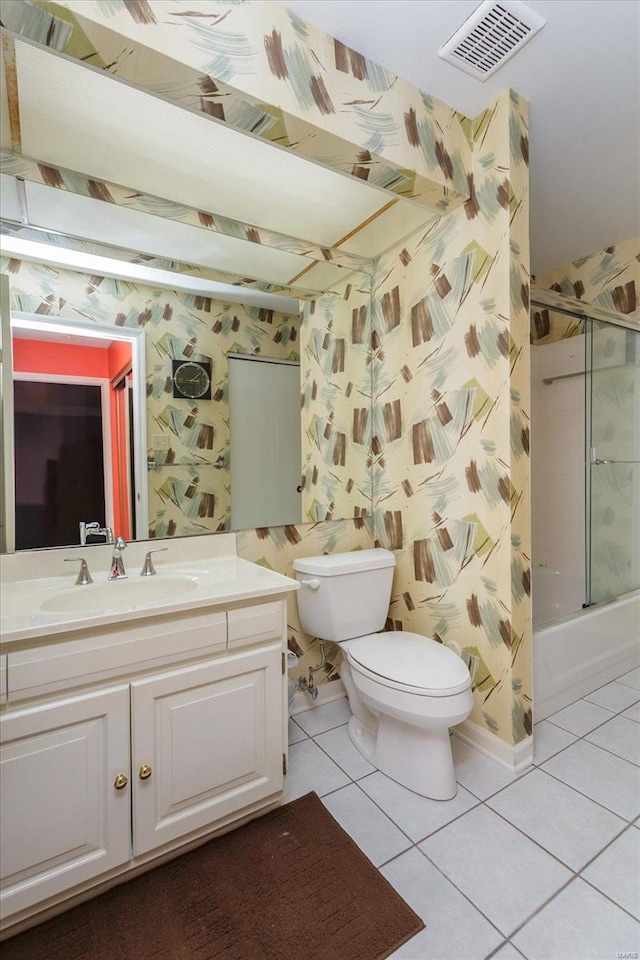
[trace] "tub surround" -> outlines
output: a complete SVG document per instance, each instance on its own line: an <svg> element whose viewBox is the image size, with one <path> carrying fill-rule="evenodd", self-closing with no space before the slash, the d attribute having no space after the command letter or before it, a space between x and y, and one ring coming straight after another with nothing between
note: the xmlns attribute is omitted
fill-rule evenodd
<svg viewBox="0 0 640 960"><path fill-rule="evenodd" d="M577 336L531 348L532 462L532 512L535 519L532 542L534 566L542 565L582 579L582 595L573 610L579 610L584 602L585 556L585 377L578 374L585 370L585 336ZM568 377L546 385L543 380L552 377Z"/></svg>

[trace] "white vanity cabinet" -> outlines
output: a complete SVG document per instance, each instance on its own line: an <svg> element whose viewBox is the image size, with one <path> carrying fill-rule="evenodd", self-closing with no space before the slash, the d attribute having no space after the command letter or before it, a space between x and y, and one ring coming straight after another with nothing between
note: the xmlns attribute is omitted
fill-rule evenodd
<svg viewBox="0 0 640 960"><path fill-rule="evenodd" d="M161 619L156 630L150 621L128 622L82 636L65 634L59 641L8 653L7 676L8 702L0 717L1 747L2 826L0 907L5 926L23 922L43 908L47 909L94 886L149 863L201 838L223 830L281 800L286 766L285 600L281 597L221 610L212 608Z"/></svg>
<svg viewBox="0 0 640 960"><path fill-rule="evenodd" d="M1 829L0 862L2 866L1 914L5 918L127 862L130 857L130 802L127 789L114 789L115 777L129 775L129 686L120 685L96 692L6 713L0 720L2 739L0 775L1 791Z"/></svg>
<svg viewBox="0 0 640 960"><path fill-rule="evenodd" d="M282 645L270 646L132 682L133 854L139 855L233 813L282 789L283 779L282 716Z"/></svg>

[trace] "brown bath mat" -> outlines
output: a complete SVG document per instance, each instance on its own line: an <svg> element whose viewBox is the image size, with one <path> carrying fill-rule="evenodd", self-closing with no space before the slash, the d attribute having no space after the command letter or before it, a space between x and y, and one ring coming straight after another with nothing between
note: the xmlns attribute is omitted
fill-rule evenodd
<svg viewBox="0 0 640 960"><path fill-rule="evenodd" d="M305 796L103 894L5 942L1 949L2 960L383 960L425 926L423 922L384 879L324 807L314 792Z"/></svg>

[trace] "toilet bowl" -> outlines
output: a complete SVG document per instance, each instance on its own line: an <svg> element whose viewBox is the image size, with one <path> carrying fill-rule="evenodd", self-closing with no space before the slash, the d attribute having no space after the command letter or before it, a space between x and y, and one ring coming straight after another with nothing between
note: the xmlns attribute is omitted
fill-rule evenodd
<svg viewBox="0 0 640 960"><path fill-rule="evenodd" d="M352 713L348 728L350 738L361 754L386 775L422 796L443 801L454 797L457 789L448 729L467 718L472 708L471 680L467 667L456 653L428 637L402 631L371 632L371 625L383 627L390 596L394 559L390 552L376 549L294 561L294 569L301 585L297 598L303 629L321 640L332 640L341 646L343 658L340 670Z"/></svg>

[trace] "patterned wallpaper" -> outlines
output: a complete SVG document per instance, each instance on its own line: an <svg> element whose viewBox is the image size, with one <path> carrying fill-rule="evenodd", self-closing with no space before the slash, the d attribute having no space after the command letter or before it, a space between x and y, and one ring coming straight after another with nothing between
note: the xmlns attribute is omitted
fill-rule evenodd
<svg viewBox="0 0 640 960"><path fill-rule="evenodd" d="M153 537L179 536L195 533L209 533L230 529L231 477L229 457L228 352L247 353L286 359L299 359L299 317L235 303L231 304L179 291L162 290L131 282L81 274L30 262L4 259L1 270L9 273L13 310L126 327L143 327L146 335L147 457L162 465L149 472L149 534ZM172 398L171 360L182 358L212 362L212 400L199 402ZM169 435L170 450L153 450L154 435Z"/></svg>
<svg viewBox="0 0 640 960"><path fill-rule="evenodd" d="M562 266L547 274L535 277L533 283L538 287L551 290L610 311L623 314L640 320L640 237L634 237L589 256ZM531 317L531 343L545 343L573 336L583 332L584 322L549 310L533 307Z"/></svg>
<svg viewBox="0 0 640 960"><path fill-rule="evenodd" d="M196 227L211 234L220 234L264 247L271 247L307 258L311 264L315 261L321 262L326 273L328 263L335 267L334 276L338 283L348 271L371 269L369 260L346 251L257 227L253 225L199 210L171 201L82 174L50 163L44 164L4 149L0 154L0 173L44 186L150 215ZM219 281L270 291L291 292L293 296L313 296L298 285L293 292L287 285L243 276L235 276L208 268L160 258L86 240L75 240L72 248ZM34 240L39 239L37 233L29 228L16 224L11 231L13 235ZM68 238L48 233L47 243L64 243L68 248L73 242Z"/></svg>
<svg viewBox="0 0 640 960"><path fill-rule="evenodd" d="M305 457L303 468L303 519L310 521L330 520L336 517L357 517L372 516L370 455L371 405L371 376L370 359L371 339L370 316L371 281L369 276L353 273L339 288L303 306L301 322L302 417Z"/></svg>
<svg viewBox="0 0 640 960"><path fill-rule="evenodd" d="M268 0L238 4L221 0L67 0L63 3L17 3L7 0L2 15L10 28L162 94L397 193L417 199L440 214L427 227L377 261L371 357L375 383L370 449L375 481L375 540L396 550L398 565L390 622L460 643L473 670L475 689L474 721L510 744L520 742L531 730L528 459L528 140L526 103L508 92L472 122ZM241 534L241 554L287 572L293 555L371 545L369 522L360 519ZM313 658L311 639L300 637L300 648ZM360 437L363 423L351 427Z"/></svg>
<svg viewBox="0 0 640 960"><path fill-rule="evenodd" d="M375 535L378 542L396 552L398 564L389 621L392 628L416 630L460 645L475 679L475 703L472 720L508 742L518 743L531 733L529 459L529 368L527 107L515 94L506 94L475 121L474 195L461 209L413 235L377 260L373 288L374 352L373 431Z"/></svg>
<svg viewBox="0 0 640 960"><path fill-rule="evenodd" d="M471 121L271 0L73 0L3 0L3 21L8 28L144 87L157 91L164 97L209 114L218 120L276 142L298 153L441 211L455 208L467 198L471 151Z"/></svg>

